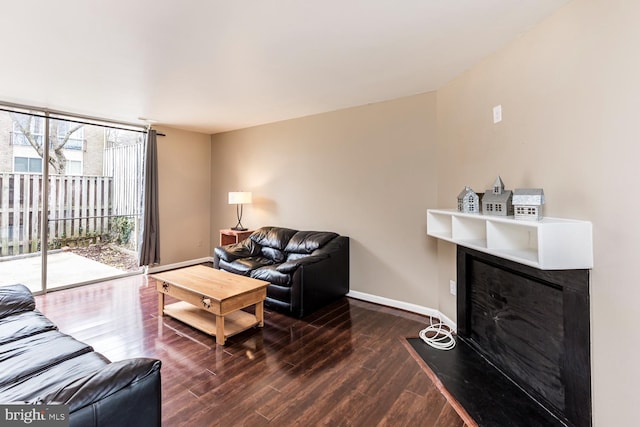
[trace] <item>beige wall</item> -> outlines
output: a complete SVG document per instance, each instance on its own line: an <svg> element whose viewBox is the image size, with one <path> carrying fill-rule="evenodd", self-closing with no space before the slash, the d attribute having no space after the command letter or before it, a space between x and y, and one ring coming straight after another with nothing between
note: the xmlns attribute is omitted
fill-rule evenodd
<svg viewBox="0 0 640 427"><path fill-rule="evenodd" d="M640 209L640 199L633 195L640 179L637 163L640 153L640 56L637 52L640 41L640 1L585 0L572 2L549 19L438 91L438 207L454 207L454 195L466 184L480 191L490 187L496 174L500 174L508 188L543 187L547 198L546 215L591 220L594 227L594 267L591 280L592 349L594 412L595 426L628 426L637 424L638 383L640 376L637 351L640 347L637 308L640 292L636 263L640 254L640 226L635 220ZM449 272L455 261L448 247L441 253L438 245L440 271ZM496 125L492 124L492 106L502 104L504 121ZM448 286L447 277L439 277L440 293Z"/></svg>
<svg viewBox="0 0 640 427"><path fill-rule="evenodd" d="M210 256L211 237L210 228L210 203L211 199L210 182L210 139L208 135L162 127L158 127L158 132L167 136L158 136L158 146L160 230L160 256L162 265L179 263Z"/></svg>
<svg viewBox="0 0 640 427"><path fill-rule="evenodd" d="M436 98L434 93L421 95L251 128L212 136L212 231L235 226L235 208L226 204L227 191L253 191L254 203L246 207L242 224L251 228L267 225L274 225L302 229L335 231L351 237L351 289L378 296L395 299L432 308L438 308L438 295L434 292L435 242L426 239L426 208L436 203Z"/></svg>
<svg viewBox="0 0 640 427"><path fill-rule="evenodd" d="M235 210L225 202L230 190L253 190L256 203L246 208L244 224L250 227L272 224L304 229L329 229L352 236L351 289L434 308L455 320L455 300L448 292L448 280L455 277L454 246L425 237L425 210L430 207L454 207L456 195L465 184L483 192L500 173L508 188L543 187L547 196L546 215L593 221L595 266L591 278L591 321L594 422L596 426L624 426L636 424L637 383L640 378L640 365L636 362L640 339L637 303L640 293L635 265L640 249L640 226L634 221L640 202L634 194L639 178L636 165L640 152L640 55L635 54L640 41L640 2L628 0L577 0L442 88L432 93L212 136L211 157L211 230L235 225ZM493 125L491 107L502 104L504 121Z"/></svg>

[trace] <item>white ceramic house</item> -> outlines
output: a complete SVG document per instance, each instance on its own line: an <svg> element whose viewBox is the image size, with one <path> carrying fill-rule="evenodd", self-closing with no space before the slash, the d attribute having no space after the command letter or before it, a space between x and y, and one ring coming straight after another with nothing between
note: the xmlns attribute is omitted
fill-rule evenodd
<svg viewBox="0 0 640 427"><path fill-rule="evenodd" d="M465 186L464 190L460 192L457 199L458 203L458 211L465 213L480 213L480 206L479 197L469 186Z"/></svg>
<svg viewBox="0 0 640 427"><path fill-rule="evenodd" d="M486 190L482 199L482 212L487 215L506 216L513 215L512 194L512 190L504 190L504 184L499 175L495 181L492 189Z"/></svg>
<svg viewBox="0 0 640 427"><path fill-rule="evenodd" d="M514 192L512 201L514 209L514 213L515 219L526 220L541 220L543 217L542 209L545 202L543 189L516 189Z"/></svg>

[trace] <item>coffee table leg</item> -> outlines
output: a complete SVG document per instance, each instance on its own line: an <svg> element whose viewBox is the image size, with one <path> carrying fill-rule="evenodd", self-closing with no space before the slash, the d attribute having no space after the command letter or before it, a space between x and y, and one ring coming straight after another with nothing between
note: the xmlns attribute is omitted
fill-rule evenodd
<svg viewBox="0 0 640 427"><path fill-rule="evenodd" d="M261 301L255 305L255 313L256 319L259 323L258 326L263 328L264 324L264 308L263 301Z"/></svg>
<svg viewBox="0 0 640 427"><path fill-rule="evenodd" d="M225 341L224 330L224 316L217 316L216 314L216 344L219 344L224 345Z"/></svg>
<svg viewBox="0 0 640 427"><path fill-rule="evenodd" d="M159 317L162 317L163 316L163 312L165 299L164 297L165 297L164 293L160 292L158 292L158 313Z"/></svg>

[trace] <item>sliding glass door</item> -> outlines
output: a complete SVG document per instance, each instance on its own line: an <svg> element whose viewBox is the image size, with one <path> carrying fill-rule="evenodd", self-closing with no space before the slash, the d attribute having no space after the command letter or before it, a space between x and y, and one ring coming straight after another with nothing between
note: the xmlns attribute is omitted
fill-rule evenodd
<svg viewBox="0 0 640 427"><path fill-rule="evenodd" d="M0 285L23 283L35 292L43 291L42 274L42 250L41 246L43 191L43 159L31 145L31 143L41 146L45 136L45 120L14 112L0 112Z"/></svg>
<svg viewBox="0 0 640 427"><path fill-rule="evenodd" d="M72 118L54 117L35 111L0 111L0 128L9 131L10 139L6 145L0 140L0 179L2 186L0 197L0 285L18 282L24 283L35 292L87 283L139 272L137 250L141 211L142 168L144 134L139 131L122 129Z"/></svg>

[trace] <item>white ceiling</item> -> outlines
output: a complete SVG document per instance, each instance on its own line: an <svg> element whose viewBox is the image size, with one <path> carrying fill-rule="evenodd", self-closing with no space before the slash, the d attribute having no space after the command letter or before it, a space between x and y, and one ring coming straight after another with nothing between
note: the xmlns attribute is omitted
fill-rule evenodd
<svg viewBox="0 0 640 427"><path fill-rule="evenodd" d="M435 90L543 19L569 0L169 0L4 0L0 13L1 64L0 69L0 101L23 104L134 123L142 117L173 127L212 133L340 109Z"/></svg>

